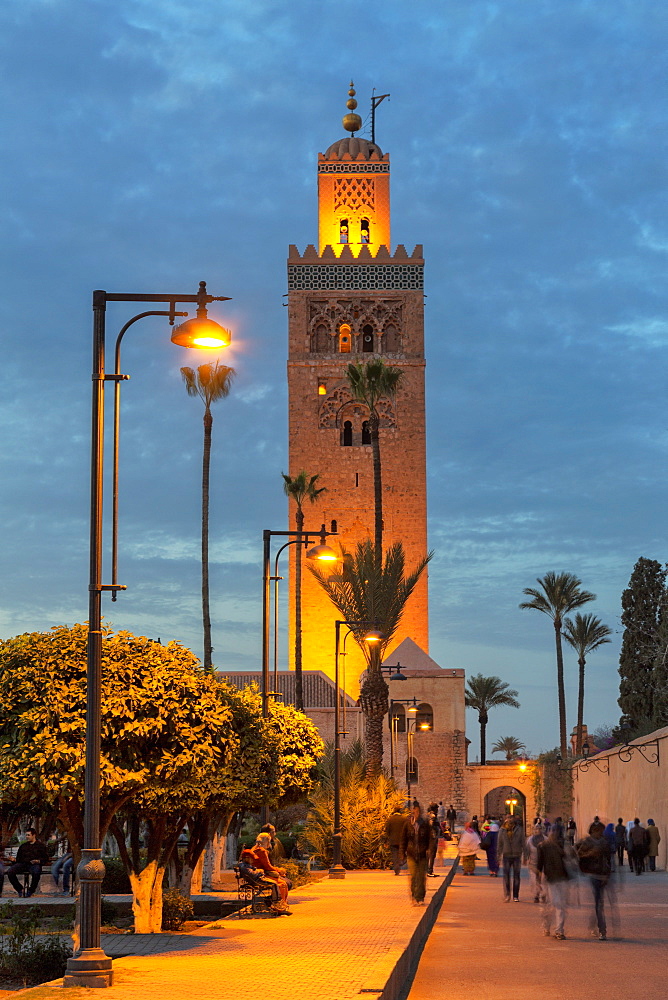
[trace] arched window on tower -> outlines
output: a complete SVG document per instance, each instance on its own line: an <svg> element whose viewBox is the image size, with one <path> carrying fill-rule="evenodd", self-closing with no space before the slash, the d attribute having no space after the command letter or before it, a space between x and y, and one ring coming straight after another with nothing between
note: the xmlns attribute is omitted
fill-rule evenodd
<svg viewBox="0 0 668 1000"><path fill-rule="evenodd" d="M316 327L312 336L311 347L313 353L327 353L330 349L330 333L326 325L320 322Z"/></svg>
<svg viewBox="0 0 668 1000"><path fill-rule="evenodd" d="M374 346L373 327L369 324L365 324L362 329L362 348L363 352L373 352Z"/></svg>
<svg viewBox="0 0 668 1000"><path fill-rule="evenodd" d="M348 420L344 422L343 429L341 437L341 442L342 446L352 446L353 440L353 429L351 421Z"/></svg>
<svg viewBox="0 0 668 1000"><path fill-rule="evenodd" d="M399 331L395 325L390 322L385 328L383 333L382 344L383 353L397 353L401 351L401 339Z"/></svg>
<svg viewBox="0 0 668 1000"><path fill-rule="evenodd" d="M360 242L363 244L370 244L370 224L368 218L362 218L360 225Z"/></svg>
<svg viewBox="0 0 668 1000"><path fill-rule="evenodd" d="M339 222L339 244L345 244L349 242L349 226L347 218L342 218Z"/></svg>
<svg viewBox="0 0 668 1000"><path fill-rule="evenodd" d="M350 325L346 323L342 323L339 329L339 353L351 353L352 334Z"/></svg>
<svg viewBox="0 0 668 1000"><path fill-rule="evenodd" d="M362 434L361 443L364 445L371 445L371 437L369 425L369 421L364 421L362 424Z"/></svg>
<svg viewBox="0 0 668 1000"><path fill-rule="evenodd" d="M416 717L416 730L419 732L433 732L433 710L431 705L427 703L422 703L418 705Z"/></svg>

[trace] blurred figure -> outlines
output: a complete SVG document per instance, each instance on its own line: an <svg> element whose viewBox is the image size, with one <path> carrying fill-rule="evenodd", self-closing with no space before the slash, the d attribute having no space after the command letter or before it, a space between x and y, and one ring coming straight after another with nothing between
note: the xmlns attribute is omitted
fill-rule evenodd
<svg viewBox="0 0 668 1000"><path fill-rule="evenodd" d="M427 860L427 875L430 877L438 877L434 870L434 864L437 852L440 829L435 811L430 810L427 819L430 829L430 842Z"/></svg>
<svg viewBox="0 0 668 1000"><path fill-rule="evenodd" d="M543 911L544 934L550 937L552 923L554 925L554 937L559 940L565 939L565 921L567 906L569 876L565 862L565 852L560 840L556 821L548 838L540 843L537 848L537 870L542 878L546 893L545 903Z"/></svg>
<svg viewBox="0 0 668 1000"><path fill-rule="evenodd" d="M544 900L544 891L542 885L542 880L541 871L538 867L538 849L545 841L545 837L540 826L534 828L534 832L527 838L524 849L523 855L528 867L530 879L530 893L535 904Z"/></svg>
<svg viewBox="0 0 668 1000"><path fill-rule="evenodd" d="M386 822L384 833L389 846L392 860L392 866L395 876L399 875L403 862L401 852L402 836L406 818L401 808L397 805Z"/></svg>
<svg viewBox="0 0 668 1000"><path fill-rule="evenodd" d="M452 803L451 802L446 813L446 821L450 830L451 834L454 834L456 825L457 817L457 813Z"/></svg>
<svg viewBox="0 0 668 1000"><path fill-rule="evenodd" d="M604 907L604 894L611 875L611 848L603 836L603 824L595 821L590 828L591 834L576 844L576 851L579 862L580 871L588 877L592 891L594 907L594 916L597 929L593 933L598 935L599 940L607 940L607 930Z"/></svg>
<svg viewBox="0 0 668 1000"><path fill-rule="evenodd" d="M490 877L498 877L498 865L497 849L499 826L494 817L487 816L483 823L482 832L481 847L486 851L489 873Z"/></svg>
<svg viewBox="0 0 668 1000"><path fill-rule="evenodd" d="M648 851L648 858L649 870L653 872L656 870L656 858L658 854L658 846L661 840L659 831L655 824L653 819L648 819L647 823Z"/></svg>
<svg viewBox="0 0 668 1000"><path fill-rule="evenodd" d="M568 842L571 846L574 846L577 836L577 827L574 818L570 817L567 825L566 832L566 838Z"/></svg>
<svg viewBox="0 0 668 1000"><path fill-rule="evenodd" d="M426 880L427 860L430 844L431 828L421 813L421 808L418 802L414 799L410 815L405 821L401 840L402 856L406 858L410 874L410 890L413 905L423 905L426 892Z"/></svg>
<svg viewBox="0 0 668 1000"><path fill-rule="evenodd" d="M480 836L474 828L471 821L465 823L465 828L459 839L458 852L461 859L463 874L467 876L473 876L475 872L475 864L477 852L480 846Z"/></svg>

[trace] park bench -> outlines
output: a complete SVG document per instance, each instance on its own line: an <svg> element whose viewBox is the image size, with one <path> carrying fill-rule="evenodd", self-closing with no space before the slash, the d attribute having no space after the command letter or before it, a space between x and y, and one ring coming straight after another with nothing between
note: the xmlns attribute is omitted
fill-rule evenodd
<svg viewBox="0 0 668 1000"><path fill-rule="evenodd" d="M254 872L243 864L236 864L233 869L236 877L238 899L245 904L238 911L239 916L249 909L253 913L267 912L276 900L276 883L266 878L259 872Z"/></svg>

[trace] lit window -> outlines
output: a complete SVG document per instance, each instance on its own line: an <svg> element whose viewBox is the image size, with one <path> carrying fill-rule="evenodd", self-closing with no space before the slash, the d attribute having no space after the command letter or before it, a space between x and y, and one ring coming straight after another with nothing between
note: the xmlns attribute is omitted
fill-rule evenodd
<svg viewBox="0 0 668 1000"><path fill-rule="evenodd" d="M370 243L370 227L369 220L365 218L361 220L360 231L360 241L362 244L366 244Z"/></svg>
<svg viewBox="0 0 668 1000"><path fill-rule="evenodd" d="M427 703L422 703L418 705L416 717L416 729L419 731L433 731L433 713L432 706Z"/></svg>
<svg viewBox="0 0 668 1000"><path fill-rule="evenodd" d="M318 394L321 395L326 395L327 393L327 389L326 384L323 380L318 383Z"/></svg>
<svg viewBox="0 0 668 1000"><path fill-rule="evenodd" d="M343 323L339 329L339 353L351 353L352 337L352 333L350 325Z"/></svg>
<svg viewBox="0 0 668 1000"><path fill-rule="evenodd" d="M344 219L340 219L339 226L339 244L345 244L349 242L349 232L348 219L346 218Z"/></svg>

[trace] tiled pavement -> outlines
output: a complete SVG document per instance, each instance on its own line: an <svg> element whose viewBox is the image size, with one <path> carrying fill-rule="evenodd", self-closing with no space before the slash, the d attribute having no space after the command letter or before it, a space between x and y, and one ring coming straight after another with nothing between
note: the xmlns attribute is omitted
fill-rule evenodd
<svg viewBox="0 0 668 1000"><path fill-rule="evenodd" d="M380 1000L394 1000L405 977L405 968L419 941L428 931L443 897L446 868L437 869L441 877L427 880L427 907L411 907L406 873L397 878L390 872L352 872L343 880L324 880L291 892L292 916L244 919L230 916L188 935L145 935L150 954L137 954L114 961L114 985L102 993L109 1000L180 1000L187 995L199 1000L255 1000L263 996L276 1000L345 1000L367 996ZM20 992L20 996L29 1000L53 999L54 985ZM68 1000L92 996L87 989L68 989ZM121 936L112 935L104 942L111 953ZM139 938L133 942L133 951L140 943Z"/></svg>

